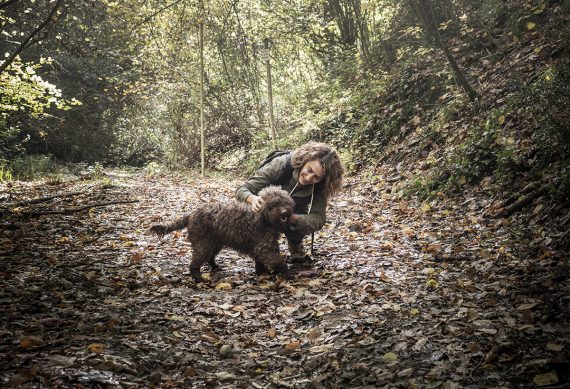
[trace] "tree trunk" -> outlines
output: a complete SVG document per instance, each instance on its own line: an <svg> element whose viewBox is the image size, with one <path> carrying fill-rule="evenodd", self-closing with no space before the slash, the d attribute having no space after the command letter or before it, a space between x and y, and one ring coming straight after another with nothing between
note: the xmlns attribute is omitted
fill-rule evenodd
<svg viewBox="0 0 570 389"><path fill-rule="evenodd" d="M200 135L201 143L201 175L204 176L205 170L205 140L204 117L204 22L201 20L199 24L199 35L200 57L200 129L201 137Z"/></svg>
<svg viewBox="0 0 570 389"><path fill-rule="evenodd" d="M454 78L459 86L461 86L468 95L471 101L474 101L478 96L476 91L469 83L464 73L459 67L455 59L449 50L440 33L438 28L439 22L443 21L442 14L451 15L453 11L448 8L451 6L448 2L447 6L443 8L444 12L441 12L436 16L431 0L408 0L407 2L412 13L419 20L423 26L427 40L433 42L437 40L449 63L453 71Z"/></svg>

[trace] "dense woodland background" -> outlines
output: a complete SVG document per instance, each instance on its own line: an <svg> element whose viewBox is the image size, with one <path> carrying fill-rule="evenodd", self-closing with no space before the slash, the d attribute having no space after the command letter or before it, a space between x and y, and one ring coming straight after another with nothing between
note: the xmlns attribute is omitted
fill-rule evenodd
<svg viewBox="0 0 570 389"><path fill-rule="evenodd" d="M570 360L568 294L570 234L570 0L169 0L0 0L0 356L0 384L9 387L379 387L568 387ZM213 289L199 287L185 279L188 249L181 236L158 242L144 236L144 228L163 218L172 217L210 200L228 200L243 177L252 172L273 146L269 129L266 67L261 50L269 44L277 148L293 148L310 139L330 142L340 153L349 173L342 194L330 204L329 223L317 237L316 268L300 271L294 281L251 281L252 266L243 258L223 253L222 262L230 268L226 279L212 279ZM204 72L206 148L206 177L200 177L200 23L204 26Z"/></svg>
<svg viewBox="0 0 570 389"><path fill-rule="evenodd" d="M18 165L45 163L48 157L55 161L143 165L153 161L174 166L194 167L199 161L199 64L198 23L205 23L205 126L207 130L207 157L209 169L220 168L219 162L241 162L257 150L269 148L265 66L259 57L266 40L270 40L275 115L280 147L292 147L308 139L328 140L344 152L348 166L353 169L377 163L389 144L403 144L408 136L421 131L420 148L427 164L440 170L435 185L476 180L495 171L508 178L531 169L536 172L554 162L565 173L568 155L568 1L359 1L230 1L195 3L187 1L4 1L0 4L2 36L0 150L3 169L24 175ZM460 136L462 141L448 144L448 138Z"/></svg>

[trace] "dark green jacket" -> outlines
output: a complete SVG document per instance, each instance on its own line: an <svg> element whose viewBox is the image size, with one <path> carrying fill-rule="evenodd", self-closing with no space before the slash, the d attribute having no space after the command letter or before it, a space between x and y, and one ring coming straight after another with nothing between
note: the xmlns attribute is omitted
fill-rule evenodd
<svg viewBox="0 0 570 389"><path fill-rule="evenodd" d="M320 229L324 226L326 219L326 210L327 200L326 195L319 184L314 185L314 194L311 209L309 214L307 214L313 190L313 185L305 186L298 185L298 180L300 169L293 169L291 178L281 187L286 191L291 194L297 205L296 212L301 212L298 222L294 229L304 235L308 235ZM276 185L281 176L281 173L286 167L288 155L284 155L277 157L261 168L241 186L236 191L236 198L240 201L245 201L249 195L257 195L264 188L270 185Z"/></svg>

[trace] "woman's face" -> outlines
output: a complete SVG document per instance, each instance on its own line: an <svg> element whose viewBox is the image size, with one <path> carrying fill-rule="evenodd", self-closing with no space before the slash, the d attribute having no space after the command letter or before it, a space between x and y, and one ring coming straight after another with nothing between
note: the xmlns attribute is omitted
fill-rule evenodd
<svg viewBox="0 0 570 389"><path fill-rule="evenodd" d="M307 162L301 169L298 180L299 184L304 186L306 185L310 185L318 183L324 178L324 170L319 160L313 160Z"/></svg>

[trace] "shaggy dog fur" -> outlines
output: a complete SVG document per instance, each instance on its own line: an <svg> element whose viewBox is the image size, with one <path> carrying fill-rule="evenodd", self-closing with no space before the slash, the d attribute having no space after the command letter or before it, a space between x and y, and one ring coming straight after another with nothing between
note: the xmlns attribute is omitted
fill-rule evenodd
<svg viewBox="0 0 570 389"><path fill-rule="evenodd" d="M253 212L248 204L234 201L226 203L211 203L167 225L153 225L150 230L154 234L161 236L176 230L187 228L188 234L188 239L192 244L192 260L190 266L191 275L196 282L204 282L199 269L207 262L214 271L220 268L215 261L216 256L222 248L227 247L234 249L253 258L255 262L256 273L260 274L269 270L273 272L286 274L287 270L287 265L279 253L278 240L279 233L292 215L295 205L288 193L278 187L273 186L262 189L259 194L265 202L260 212Z"/></svg>

